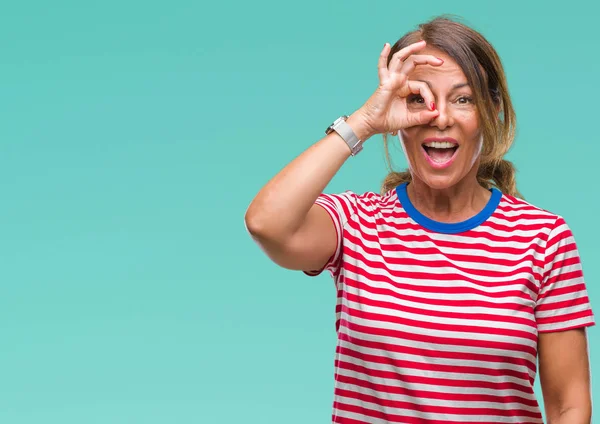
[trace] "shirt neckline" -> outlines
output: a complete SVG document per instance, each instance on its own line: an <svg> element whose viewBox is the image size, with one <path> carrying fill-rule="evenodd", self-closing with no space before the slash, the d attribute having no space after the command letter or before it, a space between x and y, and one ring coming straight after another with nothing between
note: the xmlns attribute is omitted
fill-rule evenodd
<svg viewBox="0 0 600 424"><path fill-rule="evenodd" d="M407 183L405 182L396 187L397 196L400 203L410 218L426 229L436 232L450 234L454 234L468 231L477 227L487 220L494 212L498 206L502 196L502 192L493 186L490 190L492 194L485 207L478 213L474 216L464 221L453 223L447 223L436 221L424 215L417 210L409 199L407 192Z"/></svg>

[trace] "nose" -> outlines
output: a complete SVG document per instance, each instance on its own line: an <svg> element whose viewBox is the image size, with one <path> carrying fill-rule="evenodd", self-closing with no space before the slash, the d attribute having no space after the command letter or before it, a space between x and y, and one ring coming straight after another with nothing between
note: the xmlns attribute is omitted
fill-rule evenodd
<svg viewBox="0 0 600 424"><path fill-rule="evenodd" d="M439 102L438 107L439 113L437 117L431 121L429 125L437 128L443 130L453 125L454 121L451 110L450 111L445 102Z"/></svg>

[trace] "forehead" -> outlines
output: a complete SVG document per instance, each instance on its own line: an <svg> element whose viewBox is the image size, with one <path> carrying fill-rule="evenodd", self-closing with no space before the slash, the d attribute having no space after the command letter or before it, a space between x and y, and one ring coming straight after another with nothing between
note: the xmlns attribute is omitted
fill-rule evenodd
<svg viewBox="0 0 600 424"><path fill-rule="evenodd" d="M444 62L441 66L432 66L427 64L423 65L417 65L415 69L411 74L409 78L413 80L424 80L429 81L432 86L442 88L449 87L461 83L466 83L467 79L464 73L458 64L449 56L445 53L437 49L428 47L418 52L417 55L430 55L441 58Z"/></svg>

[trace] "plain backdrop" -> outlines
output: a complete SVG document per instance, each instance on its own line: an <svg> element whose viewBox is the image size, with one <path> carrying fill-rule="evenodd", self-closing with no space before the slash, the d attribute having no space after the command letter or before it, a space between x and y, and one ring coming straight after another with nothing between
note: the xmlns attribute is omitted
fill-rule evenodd
<svg viewBox="0 0 600 424"><path fill-rule="evenodd" d="M597 13L596 2L368 1L129 1L6 1L0 10L0 422L14 424L329 423L333 390L335 288L327 273L314 279L273 265L246 234L243 218L246 208L259 189L289 161L323 136L325 128L338 116L357 110L377 86L377 58L385 42L392 43L419 23L442 13L457 14L491 40L503 59L518 118L517 140L508 157L518 167L518 185L530 203L564 216L578 241L591 302L597 315L600 309L597 172L600 154ZM326 191L378 191L386 170L380 136L376 136L336 176ZM596 328L589 332L594 381L600 381L600 345ZM392 150L397 169L407 165L399 148ZM595 404L600 404L600 388L596 387Z"/></svg>

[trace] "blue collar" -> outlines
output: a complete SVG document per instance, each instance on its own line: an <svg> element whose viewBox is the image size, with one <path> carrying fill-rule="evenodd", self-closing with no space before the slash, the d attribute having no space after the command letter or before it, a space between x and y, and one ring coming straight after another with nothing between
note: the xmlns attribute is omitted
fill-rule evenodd
<svg viewBox="0 0 600 424"><path fill-rule="evenodd" d="M410 218L425 228L432 231L440 233L455 234L468 231L475 228L487 220L494 212L498 206L502 196L502 192L496 188L490 188L492 194L486 206L476 215L464 221L455 223L445 223L436 221L429 218L418 211L411 202L407 193L407 183L403 183L396 187L396 191L398 196L398 200Z"/></svg>

